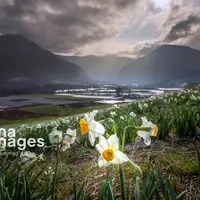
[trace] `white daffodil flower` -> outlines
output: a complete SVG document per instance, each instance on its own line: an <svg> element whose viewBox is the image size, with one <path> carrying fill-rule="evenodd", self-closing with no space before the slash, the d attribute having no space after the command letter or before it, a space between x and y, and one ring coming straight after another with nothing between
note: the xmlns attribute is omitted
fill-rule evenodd
<svg viewBox="0 0 200 200"><path fill-rule="evenodd" d="M119 150L119 140L115 133L114 135L111 135L108 140L104 137L102 136L99 137L99 142L96 146L96 148L100 154L100 156L98 160L98 163L99 167L105 167L110 165L111 164L121 164L126 162L130 160L129 159L124 153Z"/></svg>
<svg viewBox="0 0 200 200"><path fill-rule="evenodd" d="M145 103L142 105L146 108L148 108L148 104L146 103Z"/></svg>
<svg viewBox="0 0 200 200"><path fill-rule="evenodd" d="M164 99L164 103L168 103L167 99Z"/></svg>
<svg viewBox="0 0 200 200"><path fill-rule="evenodd" d="M63 140L67 141L71 144L73 144L75 142L76 136L76 129L72 130L73 129L68 128L65 135L64 134L64 139Z"/></svg>
<svg viewBox="0 0 200 200"><path fill-rule="evenodd" d="M58 131L57 129L53 129L53 130L49 135L49 139L52 145L53 144L57 144L61 142L62 140L62 131Z"/></svg>
<svg viewBox="0 0 200 200"><path fill-rule="evenodd" d="M117 116L116 112L112 111L110 113L111 117L113 117Z"/></svg>
<svg viewBox="0 0 200 200"><path fill-rule="evenodd" d="M88 114L85 114L85 119L81 119L80 122L80 127L82 136L83 135L88 134L89 138L89 140L92 146L94 146L95 139L99 137L99 136L104 134L105 133L105 129L103 125L96 121L95 121L94 117L95 117L98 111L96 110L94 110L94 111Z"/></svg>
<svg viewBox="0 0 200 200"><path fill-rule="evenodd" d="M138 106L141 111L143 109L143 105L140 103L139 102Z"/></svg>
<svg viewBox="0 0 200 200"><path fill-rule="evenodd" d="M70 143L68 141L64 140L63 139L62 144L61 150L64 151L65 151L70 148Z"/></svg>
<svg viewBox="0 0 200 200"><path fill-rule="evenodd" d="M27 165L33 164L32 163L37 161L38 159L37 155L35 153L28 151L24 151L26 152L21 152L20 156L22 163L26 164Z"/></svg>
<svg viewBox="0 0 200 200"><path fill-rule="evenodd" d="M115 103L113 106L114 109L117 109L118 107L117 103L116 105Z"/></svg>
<svg viewBox="0 0 200 200"><path fill-rule="evenodd" d="M141 137L143 138L145 144L148 146L151 144L151 136L152 136L156 137L158 132L158 127L155 123L154 125L151 121L148 121L146 117L141 117L142 121L142 123L141 127L149 127L152 129L149 131L138 131L137 134Z"/></svg>
<svg viewBox="0 0 200 200"><path fill-rule="evenodd" d="M61 147L62 151L67 151L65 150L70 148L70 144L73 144L75 142L76 136L76 131L75 129L73 130L69 128L68 130L67 128L67 131L63 139L62 144L62 149Z"/></svg>
<svg viewBox="0 0 200 200"><path fill-rule="evenodd" d="M122 116L120 116L120 120L124 121L122 120L126 119Z"/></svg>
<svg viewBox="0 0 200 200"><path fill-rule="evenodd" d="M129 115L129 116L134 118L135 116L136 118L136 114L134 112L130 112Z"/></svg>

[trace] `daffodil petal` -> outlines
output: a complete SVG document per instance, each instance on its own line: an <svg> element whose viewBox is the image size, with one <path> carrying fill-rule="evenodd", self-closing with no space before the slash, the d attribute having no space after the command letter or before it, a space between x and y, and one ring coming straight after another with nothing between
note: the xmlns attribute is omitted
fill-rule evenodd
<svg viewBox="0 0 200 200"><path fill-rule="evenodd" d="M119 140L116 134L115 134L113 135L112 135L109 137L108 142L111 148L115 149L113 150L118 150L119 148Z"/></svg>
<svg viewBox="0 0 200 200"><path fill-rule="evenodd" d="M103 136L99 136L99 144L101 144L104 149L104 150L108 148L109 146L108 140Z"/></svg>
<svg viewBox="0 0 200 200"><path fill-rule="evenodd" d="M91 116L93 117L93 120L95 116L96 116L98 112L98 110L94 110L91 112Z"/></svg>
<svg viewBox="0 0 200 200"><path fill-rule="evenodd" d="M142 122L142 126L144 127L147 126L145 127L149 126L149 123L146 117L141 117Z"/></svg>
<svg viewBox="0 0 200 200"><path fill-rule="evenodd" d="M89 132L88 134L90 143L93 147L95 142L95 137L93 133Z"/></svg>
<svg viewBox="0 0 200 200"><path fill-rule="evenodd" d="M95 132L95 136L98 137L101 135L103 135L105 133L105 129L103 125L98 122L95 121L95 129L93 131Z"/></svg>
<svg viewBox="0 0 200 200"><path fill-rule="evenodd" d="M72 136L76 137L76 129L72 130L73 129L68 128L66 132L67 134Z"/></svg>
<svg viewBox="0 0 200 200"><path fill-rule="evenodd" d="M105 151L104 150L108 148L109 146L109 144L105 137L101 136L99 138L99 143L95 146L98 152L101 154Z"/></svg>
<svg viewBox="0 0 200 200"><path fill-rule="evenodd" d="M144 142L148 147L151 143L151 138L147 139L149 140L144 140Z"/></svg>
<svg viewBox="0 0 200 200"><path fill-rule="evenodd" d="M68 130L67 128L66 134L68 134L64 136L64 140L65 140L69 143L71 144L75 142L76 136L76 130L73 130L69 128Z"/></svg>
<svg viewBox="0 0 200 200"><path fill-rule="evenodd" d="M130 160L129 159L126 154L125 154L122 152L118 150L118 151L115 152L115 158L110 162L113 164L121 164L126 162Z"/></svg>
<svg viewBox="0 0 200 200"><path fill-rule="evenodd" d="M151 137L150 139L151 133L150 132L142 131L138 131L137 134L141 137L143 138L145 144L148 146L151 144Z"/></svg>
<svg viewBox="0 0 200 200"><path fill-rule="evenodd" d="M85 119L89 122L94 120L94 118L96 115L98 111L96 110L95 110L90 113L86 113L85 115Z"/></svg>
<svg viewBox="0 0 200 200"><path fill-rule="evenodd" d="M73 132L74 131L70 128L67 129L67 134L69 134Z"/></svg>
<svg viewBox="0 0 200 200"><path fill-rule="evenodd" d="M110 165L110 163L105 160L104 160L102 156L100 156L98 160L98 163L99 167L105 167Z"/></svg>
<svg viewBox="0 0 200 200"><path fill-rule="evenodd" d="M90 114L86 113L85 116L85 118L89 123L90 119Z"/></svg>
<svg viewBox="0 0 200 200"><path fill-rule="evenodd" d="M61 149L63 150L61 151L65 151L70 148L70 144L68 144L63 146L62 147Z"/></svg>
<svg viewBox="0 0 200 200"><path fill-rule="evenodd" d="M99 142L95 147L100 154L102 154L104 150L104 148Z"/></svg>
<svg viewBox="0 0 200 200"><path fill-rule="evenodd" d="M150 137L150 133L146 131L138 131L137 134L141 137L143 138Z"/></svg>

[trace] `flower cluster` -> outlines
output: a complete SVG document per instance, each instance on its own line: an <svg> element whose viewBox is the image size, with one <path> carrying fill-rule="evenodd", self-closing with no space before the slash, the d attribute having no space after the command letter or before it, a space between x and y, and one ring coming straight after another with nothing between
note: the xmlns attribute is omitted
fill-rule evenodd
<svg viewBox="0 0 200 200"><path fill-rule="evenodd" d="M53 129L53 130L49 135L49 139L51 143L52 144L54 145L55 144L60 146L62 151L65 151L70 148L70 145L74 143L76 138L76 130L73 130L69 128L70 129L67 129L66 133L61 132L63 131L58 131L57 129Z"/></svg>
<svg viewBox="0 0 200 200"><path fill-rule="evenodd" d="M111 164L121 164L125 162L129 161L129 159L123 152L124 147L120 150L119 139L116 134L109 136L109 134L105 134L106 130L103 124L95 120L95 117L99 111L95 110L90 113L85 114L84 118L81 118L79 123L80 127L80 131L82 135L87 135L91 145L95 146L100 155L98 162L99 167L103 167L107 166ZM55 127L49 135L49 139L52 145L57 145L63 151L70 148L70 145L74 143L76 139L76 130L68 129L63 135L63 131L58 131ZM156 137L158 132L158 127L154 124L146 119L146 117L142 117L142 125L136 129L139 136L143 138L146 145L150 145L151 141L151 136ZM129 115L132 119L136 117L135 113L131 112ZM123 119L121 115L120 120L125 120ZM98 139L98 144L96 141ZM95 143L96 142L96 146Z"/></svg>
<svg viewBox="0 0 200 200"><path fill-rule="evenodd" d="M123 152L119 150L119 139L116 134L111 135L107 140L105 136L104 137L105 130L104 126L100 123L95 120L95 116L97 115L97 111L95 110L89 114L85 114L85 118L80 120L80 126L81 134L84 135L88 134L89 140L92 146L94 146L96 140L98 137L99 143L95 146L100 155L98 162L99 167L103 167L107 166L111 164L121 164L125 162L129 161L129 159ZM146 117L142 117L142 123L141 128L149 128L147 132L147 130L142 130L138 131L138 135L143 138L146 145L150 145L151 141L151 136L152 136L156 137L158 132L158 126L154 124L146 119ZM133 118L136 117L135 113L131 112L129 116ZM121 115L120 120L124 120L124 116L123 118ZM112 115L115 116L113 111Z"/></svg>
<svg viewBox="0 0 200 200"><path fill-rule="evenodd" d="M28 151L22 151L20 154L21 163L26 165L27 166L28 166L37 161L43 161L44 159L43 154L38 155L38 157L35 153Z"/></svg>

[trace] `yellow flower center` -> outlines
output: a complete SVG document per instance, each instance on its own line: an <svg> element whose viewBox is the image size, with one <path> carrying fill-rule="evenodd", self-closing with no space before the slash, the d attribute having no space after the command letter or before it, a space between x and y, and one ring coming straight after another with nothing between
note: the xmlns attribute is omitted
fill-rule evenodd
<svg viewBox="0 0 200 200"><path fill-rule="evenodd" d="M103 155L103 157L106 161L110 161L114 159L114 151L112 149L108 149L104 151L102 155Z"/></svg>
<svg viewBox="0 0 200 200"><path fill-rule="evenodd" d="M87 121L83 119L80 120L80 127L82 136L83 135L87 134L89 131L89 126Z"/></svg>
<svg viewBox="0 0 200 200"><path fill-rule="evenodd" d="M68 142L67 141L63 141L63 144L64 146L68 144Z"/></svg>
<svg viewBox="0 0 200 200"><path fill-rule="evenodd" d="M155 129L153 133L153 136L156 137L157 137L158 131L159 130L157 125L155 123Z"/></svg>

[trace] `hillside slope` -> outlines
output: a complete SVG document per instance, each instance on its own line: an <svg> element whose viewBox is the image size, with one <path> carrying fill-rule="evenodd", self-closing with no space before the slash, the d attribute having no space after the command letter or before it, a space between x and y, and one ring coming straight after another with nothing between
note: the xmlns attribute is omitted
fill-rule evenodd
<svg viewBox="0 0 200 200"><path fill-rule="evenodd" d="M200 80L200 51L185 46L165 45L160 47L151 53L147 55L142 58L136 60L130 64L123 67L119 72L115 80L126 83L137 83L144 84L160 82L174 80L191 81Z"/></svg>
<svg viewBox="0 0 200 200"><path fill-rule="evenodd" d="M89 76L78 66L72 63L65 61L58 56L50 52L43 49L33 42L19 35L2 35L0 38L0 69L1 71L0 76L0 80L5 82L6 81L13 82L26 80L33 82L42 84L52 82L80 83L84 82L89 82L90 80Z"/></svg>

